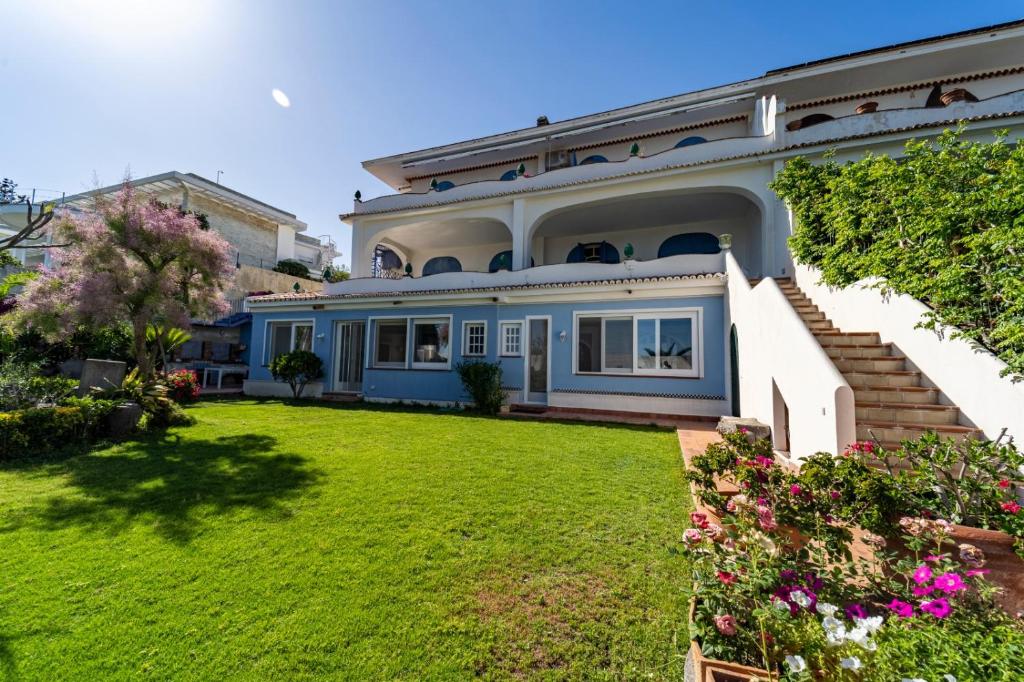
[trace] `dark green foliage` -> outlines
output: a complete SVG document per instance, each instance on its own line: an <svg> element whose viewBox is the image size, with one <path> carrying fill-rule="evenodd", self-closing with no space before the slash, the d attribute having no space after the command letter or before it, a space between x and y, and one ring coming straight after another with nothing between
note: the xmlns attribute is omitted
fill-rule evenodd
<svg viewBox="0 0 1024 682"><path fill-rule="evenodd" d="M802 157L789 161L770 186L793 210L797 228L789 243L797 261L820 268L824 284L845 287L867 278L881 278L872 284L883 291L910 295L931 307L920 326L940 332L946 325L954 328L953 334L992 351L1009 364L1006 373L1018 380L1024 377L1024 146L1006 143L1002 132L993 143L976 143L962 139L962 129L942 133L935 141L908 141L902 159L872 155L841 166L829 156L819 166Z"/></svg>
<svg viewBox="0 0 1024 682"><path fill-rule="evenodd" d="M323 377L323 365L321 359L315 354L309 351L297 350L277 356L272 360L269 368L275 380L288 383L295 399L300 398L304 389L309 383Z"/></svg>
<svg viewBox="0 0 1024 682"><path fill-rule="evenodd" d="M323 279L330 283L334 283L347 280L351 277L351 272L344 265L340 266L336 266L330 265L323 272Z"/></svg>
<svg viewBox="0 0 1024 682"><path fill-rule="evenodd" d="M113 404L108 401L97 401L88 404L78 400L77 404L63 406L31 408L0 413L0 460L22 457L40 456L64 449L80 447L103 433L103 427L106 417L113 408Z"/></svg>
<svg viewBox="0 0 1024 682"><path fill-rule="evenodd" d="M309 278L309 271L307 266L300 262L289 259L279 261L273 269L274 271L297 277L305 278Z"/></svg>
<svg viewBox="0 0 1024 682"><path fill-rule="evenodd" d="M465 390L473 400L477 410L486 414L495 414L499 412L505 398L501 387L502 371L500 363L491 363L484 361L475 360L459 362L456 368Z"/></svg>
<svg viewBox="0 0 1024 682"><path fill-rule="evenodd" d="M39 363L47 368L54 368L66 360L74 358L81 359L92 358L96 359L117 360L133 363L131 329L127 325L118 324L92 329L81 325L69 338L53 343L46 342L40 334L32 330L21 330L13 334L7 330L0 328L0 359L12 359L23 362Z"/></svg>
<svg viewBox="0 0 1024 682"><path fill-rule="evenodd" d="M57 403L74 391L78 384L77 380L59 376L48 377L39 375L39 368L36 364L9 362L2 362L0 366L0 410L12 410L33 407L41 403Z"/></svg>

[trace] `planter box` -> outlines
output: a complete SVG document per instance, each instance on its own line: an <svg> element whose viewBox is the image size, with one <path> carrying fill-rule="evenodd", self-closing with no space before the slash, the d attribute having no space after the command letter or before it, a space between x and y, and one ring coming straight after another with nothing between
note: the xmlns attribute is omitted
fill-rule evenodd
<svg viewBox="0 0 1024 682"><path fill-rule="evenodd" d="M760 669L729 662L706 658L702 653L701 647L696 639L692 638L684 666L684 682L749 682L753 679L764 680L769 680L767 671ZM689 617L690 632L692 632L695 615L696 599L690 600Z"/></svg>
<svg viewBox="0 0 1024 682"><path fill-rule="evenodd" d="M1024 563L1014 550L1014 537L1001 531L982 529L958 525L953 525L953 539L957 544L966 543L976 546L984 552L986 559L985 568L992 570L984 577L994 584L1004 589L1004 593L997 600L1004 609L1012 615L1024 612Z"/></svg>

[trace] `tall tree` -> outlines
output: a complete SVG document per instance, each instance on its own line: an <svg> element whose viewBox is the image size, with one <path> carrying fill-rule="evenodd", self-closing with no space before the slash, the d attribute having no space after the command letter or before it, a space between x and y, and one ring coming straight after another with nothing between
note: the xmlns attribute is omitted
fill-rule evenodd
<svg viewBox="0 0 1024 682"><path fill-rule="evenodd" d="M55 221L54 234L69 246L59 251L54 266L26 285L17 298L16 322L33 328L52 340L66 333L77 324L101 325L125 321L132 327L134 356L143 376L154 374L153 360L147 348L146 329L149 324L188 328L192 319L216 319L229 309L223 294L234 274L229 244L215 232L203 229L195 216L139 196L127 182L114 198L98 197L94 211L62 214Z"/></svg>

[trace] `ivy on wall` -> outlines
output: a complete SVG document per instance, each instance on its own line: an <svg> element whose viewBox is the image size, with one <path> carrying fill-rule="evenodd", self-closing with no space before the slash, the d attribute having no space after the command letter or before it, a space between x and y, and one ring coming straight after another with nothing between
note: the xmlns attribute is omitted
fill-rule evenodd
<svg viewBox="0 0 1024 682"><path fill-rule="evenodd" d="M787 163L770 186L792 209L796 225L790 244L796 261L819 268L824 283L843 288L868 277L882 278L874 285L885 294L893 292L911 295L931 308L918 326L940 332L943 326L954 327L953 338L962 338L994 352L1009 365L1004 374L1024 380L1024 145L1007 142L1005 130L986 143L967 140L962 127L945 131L934 140L909 140L900 159L870 154L857 161L839 164L830 152L820 165L800 156Z"/></svg>

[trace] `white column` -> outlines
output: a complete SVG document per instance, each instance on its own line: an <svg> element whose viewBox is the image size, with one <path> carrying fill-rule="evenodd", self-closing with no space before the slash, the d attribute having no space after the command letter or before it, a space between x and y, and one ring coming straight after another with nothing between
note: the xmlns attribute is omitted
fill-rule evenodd
<svg viewBox="0 0 1024 682"><path fill-rule="evenodd" d="M283 225L279 225L277 239L277 261L295 258L295 231L291 226Z"/></svg>
<svg viewBox="0 0 1024 682"><path fill-rule="evenodd" d="M521 270L529 267L530 259L530 245L527 241L525 219L525 199L520 198L513 200L512 211L511 229L513 241L513 261L512 266L513 270Z"/></svg>

